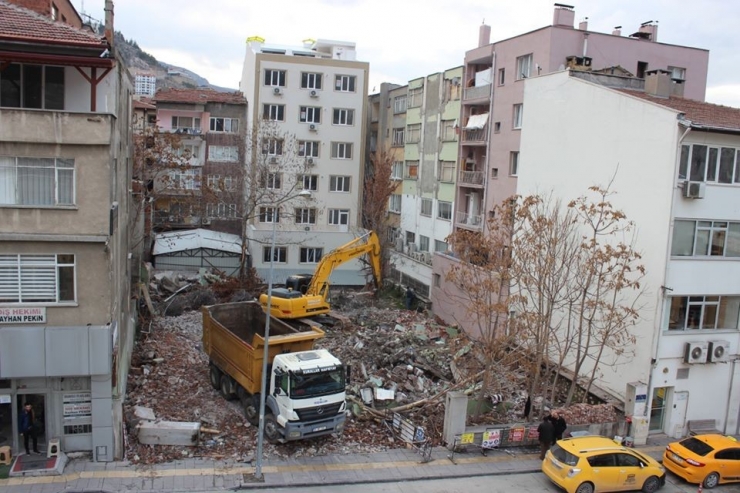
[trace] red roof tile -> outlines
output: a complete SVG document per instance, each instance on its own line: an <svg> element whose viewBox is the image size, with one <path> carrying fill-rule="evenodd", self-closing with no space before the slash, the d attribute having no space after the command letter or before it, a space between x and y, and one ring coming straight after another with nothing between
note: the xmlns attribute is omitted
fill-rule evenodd
<svg viewBox="0 0 740 493"><path fill-rule="evenodd" d="M133 104L134 108L139 109L156 109L156 106L151 99L147 98L142 98L139 100L140 99L135 99L133 100Z"/></svg>
<svg viewBox="0 0 740 493"><path fill-rule="evenodd" d="M108 46L106 40L102 37L60 22L55 22L48 18L27 9L0 0L0 39L5 40L35 43L90 47L99 47L103 49Z"/></svg>
<svg viewBox="0 0 740 493"><path fill-rule="evenodd" d="M653 96L640 91L621 89L619 91L666 107L684 113L686 119L697 125L740 131L740 108L736 108L673 96L669 98L662 98Z"/></svg>
<svg viewBox="0 0 740 493"><path fill-rule="evenodd" d="M214 103L247 104L246 97L240 92L221 92L210 89L164 89L157 91L154 100L157 102L189 103Z"/></svg>

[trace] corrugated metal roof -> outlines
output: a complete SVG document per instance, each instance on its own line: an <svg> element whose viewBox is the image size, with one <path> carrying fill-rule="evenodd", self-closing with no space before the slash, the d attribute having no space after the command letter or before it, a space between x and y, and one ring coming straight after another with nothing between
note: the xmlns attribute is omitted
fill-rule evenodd
<svg viewBox="0 0 740 493"><path fill-rule="evenodd" d="M156 235L153 251L153 255L158 255L195 249L206 248L234 253L241 253L242 249L242 244L241 237L231 234L202 229L175 231L160 233Z"/></svg>

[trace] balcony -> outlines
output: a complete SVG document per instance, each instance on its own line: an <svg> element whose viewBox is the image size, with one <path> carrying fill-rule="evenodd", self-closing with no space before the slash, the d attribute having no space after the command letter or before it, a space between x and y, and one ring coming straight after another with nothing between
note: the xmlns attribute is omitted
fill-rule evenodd
<svg viewBox="0 0 740 493"><path fill-rule="evenodd" d="M485 144L487 136L487 128L483 128L481 129L463 129L462 134L462 139L463 143L474 144Z"/></svg>
<svg viewBox="0 0 740 493"><path fill-rule="evenodd" d="M110 145L111 141L112 115L92 113L73 113L69 112L29 109L14 109L2 108L0 112L0 142L7 142L37 144L92 145Z"/></svg>
<svg viewBox="0 0 740 493"><path fill-rule="evenodd" d="M456 225L462 227L469 229L477 230L481 230L483 222L483 215L472 215L466 212L462 211L458 211L456 214Z"/></svg>
<svg viewBox="0 0 740 493"><path fill-rule="evenodd" d="M198 127L177 127L171 129L170 132L172 133L186 135L202 135L202 129Z"/></svg>
<svg viewBox="0 0 740 493"><path fill-rule="evenodd" d="M477 100L486 99L490 98L491 92L491 84L487 84L485 85L465 88L464 97L464 101L470 101Z"/></svg>
<svg viewBox="0 0 740 493"><path fill-rule="evenodd" d="M461 170L459 174L458 183L462 185L471 185L482 186L484 182L484 175L483 171L467 171Z"/></svg>

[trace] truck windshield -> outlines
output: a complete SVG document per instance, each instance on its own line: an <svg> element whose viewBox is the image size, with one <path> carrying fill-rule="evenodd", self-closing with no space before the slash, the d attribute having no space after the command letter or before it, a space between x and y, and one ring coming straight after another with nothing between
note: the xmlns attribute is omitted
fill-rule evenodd
<svg viewBox="0 0 740 493"><path fill-rule="evenodd" d="M318 373L306 374L292 374L290 381L290 396L294 398L307 398L336 393L341 392L345 390L345 382L344 369L340 367L338 368Z"/></svg>

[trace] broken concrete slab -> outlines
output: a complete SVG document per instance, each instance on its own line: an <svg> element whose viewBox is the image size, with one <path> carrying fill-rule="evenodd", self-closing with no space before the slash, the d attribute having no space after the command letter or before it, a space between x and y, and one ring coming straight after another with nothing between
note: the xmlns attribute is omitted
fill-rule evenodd
<svg viewBox="0 0 740 493"><path fill-rule="evenodd" d="M156 417L153 409L147 407L141 406L134 406L134 413L136 417L142 420L155 421Z"/></svg>
<svg viewBox="0 0 740 493"><path fill-rule="evenodd" d="M186 422L158 421L142 421L137 426L139 443L151 445L166 445L189 446L196 446L199 440L201 425L200 423Z"/></svg>

